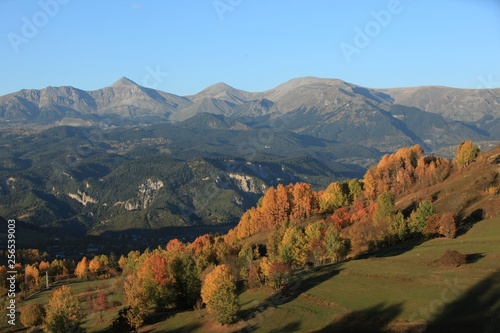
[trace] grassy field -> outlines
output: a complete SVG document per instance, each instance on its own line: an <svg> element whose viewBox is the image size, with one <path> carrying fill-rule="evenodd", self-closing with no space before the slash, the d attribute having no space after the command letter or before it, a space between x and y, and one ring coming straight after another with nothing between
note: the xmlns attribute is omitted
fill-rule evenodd
<svg viewBox="0 0 500 333"><path fill-rule="evenodd" d="M397 332L419 332L424 329L430 332L489 332L498 332L499 318L493 318L500 310L500 217L479 222L466 234L454 239L436 239L417 244L407 244L376 253L370 257L322 267L301 273L284 293L276 294L269 289L246 291L239 296L241 307L241 321L228 327L223 327L213 324L204 310L179 313L168 317L165 321L144 327L143 332L282 332L382 332L387 330ZM435 263L448 248L468 255L468 264L457 268L444 268Z"/></svg>
<svg viewBox="0 0 500 333"><path fill-rule="evenodd" d="M94 293L103 291L108 294L108 302L111 306L115 302L123 303L123 292L115 287L115 282L120 278L111 278L113 279L76 282L68 284L74 294L79 295L85 310L88 314L81 325L86 329L87 333L97 332L101 332L110 326L111 322L116 317L118 309L122 306L113 307L103 312L103 320L100 321L99 313L92 313L89 311L85 300L88 293ZM57 286L53 286L50 290L38 293L28 298L22 302L18 303L18 310L30 303L34 303L47 304L51 292ZM0 332L21 332L25 331L20 328L19 317L17 317L18 326L0 329Z"/></svg>

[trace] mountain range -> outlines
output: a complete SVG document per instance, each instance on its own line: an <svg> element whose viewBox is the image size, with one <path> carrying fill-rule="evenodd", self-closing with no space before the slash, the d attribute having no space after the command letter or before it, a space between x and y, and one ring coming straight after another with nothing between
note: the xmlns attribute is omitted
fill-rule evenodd
<svg viewBox="0 0 500 333"><path fill-rule="evenodd" d="M0 97L0 216L18 219L38 226L79 234L100 234L110 230L153 229L175 226L212 225L237 222L245 210L253 206L271 185L307 182L316 190L325 189L332 181L361 177L383 154L414 144L420 144L426 152L452 157L460 141L473 140L484 151L500 142L500 89L473 90L438 87L371 89L337 80L307 77L295 79L263 92L246 92L219 82L192 96L179 96L141 86L124 77L108 87L93 91L86 91L71 87L50 87L39 90L23 90Z"/></svg>
<svg viewBox="0 0 500 333"><path fill-rule="evenodd" d="M39 90L23 90L0 97L0 118L4 124L77 125L91 125L102 124L109 126L148 124L161 122L182 123L186 126L206 126L243 130L251 128L266 128L289 131L342 143L352 143L375 148L382 151L393 151L401 147L417 143L422 145L428 152L455 145L464 140L485 141L500 141L500 89L462 89L434 86L386 89L370 89L340 80L309 77L293 79L265 92L249 92L237 89L223 83L217 83L192 96L181 96L141 86L123 76L111 86L93 91L86 91L71 87L49 87Z"/></svg>

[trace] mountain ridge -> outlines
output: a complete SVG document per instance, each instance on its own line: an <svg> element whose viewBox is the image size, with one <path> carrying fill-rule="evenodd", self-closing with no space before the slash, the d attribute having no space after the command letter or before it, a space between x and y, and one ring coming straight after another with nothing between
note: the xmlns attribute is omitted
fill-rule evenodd
<svg viewBox="0 0 500 333"><path fill-rule="evenodd" d="M5 124L54 125L65 123L65 119L81 119L95 125L101 123L114 125L129 124L153 124L159 122L181 123L199 114L208 113L224 116L253 128L272 127L277 123L283 124L279 129L349 143L361 144L384 151L393 151L405 145L417 143L423 144L432 151L454 145L464 140L485 141L500 141L500 89L467 89L432 86L375 89L361 86L338 79L304 77L292 79L266 91L252 92L238 89L222 82L210 86L193 95L181 96L142 86L125 77L121 77L110 86L90 91L85 91L70 86L23 90L0 97L0 119ZM410 108L428 124L428 130L417 133L410 129L419 127L420 118L406 117L406 121L399 120L403 115L391 112L399 106Z"/></svg>

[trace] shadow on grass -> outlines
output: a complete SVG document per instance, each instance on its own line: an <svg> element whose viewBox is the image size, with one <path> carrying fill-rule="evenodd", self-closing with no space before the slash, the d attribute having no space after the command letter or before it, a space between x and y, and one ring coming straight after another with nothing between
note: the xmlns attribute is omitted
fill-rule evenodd
<svg viewBox="0 0 500 333"><path fill-rule="evenodd" d="M467 254L466 257L466 262L467 264L471 264L475 263L481 259L485 257L486 256L482 253L473 253L471 254Z"/></svg>
<svg viewBox="0 0 500 333"><path fill-rule="evenodd" d="M293 276L287 285L280 290L263 301L253 308L246 310L240 312L238 317L246 321L251 321L256 318L259 314L267 309L276 307L292 301L305 292L340 273L341 270L339 269L337 264L331 264L333 265L324 266L313 269L309 271L302 271ZM259 321L265 320L267 319L260 315ZM288 330L284 330L283 332L288 332Z"/></svg>
<svg viewBox="0 0 500 333"><path fill-rule="evenodd" d="M466 233L472 228L474 224L484 219L485 214L483 210L484 209L477 209L471 213L467 216L463 216L463 212L462 211L458 213L457 217L457 221L459 221L457 228L456 234L456 238L457 237Z"/></svg>
<svg viewBox="0 0 500 333"><path fill-rule="evenodd" d="M295 321L293 322L288 324L281 328L269 331L269 333L294 332L300 332L301 324L301 322L299 321Z"/></svg>
<svg viewBox="0 0 500 333"><path fill-rule="evenodd" d="M493 273L469 289L453 302L446 304L442 310L428 325L426 332L483 332L487 333L500 332L500 270Z"/></svg>
<svg viewBox="0 0 500 333"><path fill-rule="evenodd" d="M162 330L161 333L190 333L197 329L198 329L202 326L201 325L200 323L190 323L180 327L170 330ZM156 331L152 329L151 330L141 331L139 332L144 333L151 333Z"/></svg>
<svg viewBox="0 0 500 333"><path fill-rule="evenodd" d="M387 327L402 311L402 304L400 303L392 305L386 305L381 303L372 307L358 311L354 311L341 316L323 328L313 332L317 333L344 332L357 333L362 333L369 332L373 333L382 332L390 332Z"/></svg>
<svg viewBox="0 0 500 333"><path fill-rule="evenodd" d="M411 240L391 246L374 251L367 252L356 257L354 260L362 259L366 259L376 257L380 258L383 257L391 257L400 255L405 253L422 244L427 239L421 238L419 239Z"/></svg>

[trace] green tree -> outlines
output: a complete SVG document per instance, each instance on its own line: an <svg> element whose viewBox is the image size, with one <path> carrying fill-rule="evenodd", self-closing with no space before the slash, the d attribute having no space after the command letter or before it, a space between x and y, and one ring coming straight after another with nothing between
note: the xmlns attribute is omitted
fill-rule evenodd
<svg viewBox="0 0 500 333"><path fill-rule="evenodd" d="M363 186L362 182L358 179L351 179L347 182L349 193L349 202L351 203L355 200L360 198L362 196L363 190Z"/></svg>
<svg viewBox="0 0 500 333"><path fill-rule="evenodd" d="M416 233L423 233L427 223L427 219L431 216L435 214L435 210L434 206L432 202L428 200L424 200L418 204L417 209L410 214L410 224L409 222L411 232Z"/></svg>
<svg viewBox="0 0 500 333"><path fill-rule="evenodd" d="M326 257L332 262L337 262L342 260L347 256L348 250L345 242L340 235L337 229L331 225L329 225L327 231L326 229L324 244Z"/></svg>
<svg viewBox="0 0 500 333"><path fill-rule="evenodd" d="M196 263L190 255L185 254L172 260L172 270L175 281L174 287L176 291L176 305L181 308L187 308L193 306L200 297L201 284Z"/></svg>
<svg viewBox="0 0 500 333"><path fill-rule="evenodd" d="M343 182L342 183L336 182L332 182L323 193L320 198L319 204L321 212L331 212L335 209L343 206L349 203L349 188L347 183Z"/></svg>
<svg viewBox="0 0 500 333"><path fill-rule="evenodd" d="M226 265L218 265L204 279L201 291L201 294L203 301L206 305L209 312L214 316L216 321L222 325L232 323L236 318L239 307L234 279L229 269Z"/></svg>
<svg viewBox="0 0 500 333"><path fill-rule="evenodd" d="M389 245L393 245L397 242L405 240L408 230L406 221L402 213L398 212L397 214L392 217L389 221L388 228L388 237L387 242L388 240Z"/></svg>
<svg viewBox="0 0 500 333"><path fill-rule="evenodd" d="M248 277L248 273L250 269L253 258L253 252L251 246L247 244L244 244L241 248L238 254L241 269L240 270L240 276L241 278L246 280Z"/></svg>
<svg viewBox="0 0 500 333"><path fill-rule="evenodd" d="M458 145L454 161L456 165L460 168L466 167L468 165L474 161L477 156L479 152L479 148L472 143L472 141L464 141Z"/></svg>
<svg viewBox="0 0 500 333"><path fill-rule="evenodd" d="M45 325L44 330L45 332L56 333L76 332L80 330L80 323L85 315L81 303L68 286L65 285L53 291L50 296L46 309Z"/></svg>
<svg viewBox="0 0 500 333"><path fill-rule="evenodd" d="M321 264L326 259L324 243L324 231L326 228L326 223L322 220L310 224L306 226L305 230L306 242L309 257L315 265Z"/></svg>
<svg viewBox="0 0 500 333"><path fill-rule="evenodd" d="M279 258L281 262L293 268L297 268L302 266L306 263L307 255L306 241L303 233L301 229L295 226L290 226L292 227L287 228L284 234L280 245L278 249Z"/></svg>

